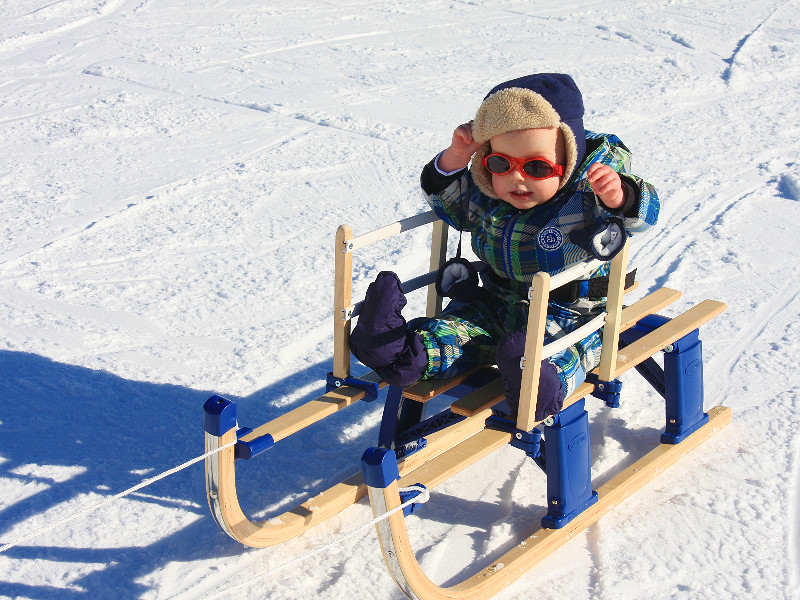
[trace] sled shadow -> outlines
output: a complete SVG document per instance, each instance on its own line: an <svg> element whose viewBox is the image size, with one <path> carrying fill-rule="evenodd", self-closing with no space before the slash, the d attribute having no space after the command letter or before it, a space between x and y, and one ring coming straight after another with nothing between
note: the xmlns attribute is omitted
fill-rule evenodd
<svg viewBox="0 0 800 600"><path fill-rule="evenodd" d="M0 351L0 472L5 488L0 506L0 546L57 521L43 513L60 506L58 518L73 514L203 453L202 405L214 392L172 385L133 381L106 372L60 363L31 353ZM241 554L248 551L217 528L208 510L202 464L198 462L123 499L5 551L5 558L23 561L47 561L66 564L52 568L71 581L70 589L19 582L0 582L0 594L38 599L112 597L122 599L138 597L149 588L136 582L176 561L185 562ZM252 503L277 502L289 493L324 485L324 479L337 477L336 470L346 470L342 457L362 452L371 431L340 441L336 425L343 429L356 415L349 413L316 434L300 435L271 457L253 468L244 468L243 499ZM261 419L256 426L323 392L323 378L330 365L322 362L272 384L245 398L222 394ZM164 515L164 522L145 531L126 530L125 513L142 501ZM326 457L330 462L297 475L298 451ZM309 391L286 406L282 399L287 388L309 387ZM74 564L85 563L81 574L72 579ZM81 547L89 528L92 547ZM319 388L308 384L320 380Z"/></svg>

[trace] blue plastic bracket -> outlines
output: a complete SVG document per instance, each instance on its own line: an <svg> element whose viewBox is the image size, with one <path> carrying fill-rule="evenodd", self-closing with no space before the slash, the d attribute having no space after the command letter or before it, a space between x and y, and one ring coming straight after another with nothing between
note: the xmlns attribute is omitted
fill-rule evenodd
<svg viewBox="0 0 800 600"><path fill-rule="evenodd" d="M369 381L350 376L345 378L334 377L333 372L328 372L326 380L326 392L333 391L342 386L352 386L364 390L366 394L362 401L371 402L378 398L379 384L376 382Z"/></svg>
<svg viewBox="0 0 800 600"><path fill-rule="evenodd" d="M598 502L598 494L591 488L591 460L588 419L588 413L584 410L585 401L582 399L562 411L553 419L553 423L544 427L547 485L548 513L542 520L542 527L553 529L561 528L590 506Z"/></svg>
<svg viewBox="0 0 800 600"><path fill-rule="evenodd" d="M208 434L220 437L237 426L237 407L235 403L220 396L214 395L209 398L204 404L203 409L203 428Z"/></svg>
<svg viewBox="0 0 800 600"><path fill-rule="evenodd" d="M617 379L610 381L601 381L596 374L590 373L586 377L586 381L595 385L595 388L591 395L605 402L606 406L617 409L620 405L620 400L622 385L621 381Z"/></svg>
<svg viewBox="0 0 800 600"><path fill-rule="evenodd" d="M387 487L392 483L400 478L395 452L391 449L374 447L370 447L363 454L361 460L362 468L364 475L364 482L370 487L383 489Z"/></svg>
<svg viewBox="0 0 800 600"><path fill-rule="evenodd" d="M241 438L253 431L249 428L243 428L237 431L237 438L239 438L234 448L234 454L235 458L248 460L272 448L275 444L272 434L266 434L249 441L242 441Z"/></svg>
<svg viewBox="0 0 800 600"><path fill-rule="evenodd" d="M208 399L204 405L203 428L207 433L220 437L232 429L237 427L237 404L218 395L214 395ZM234 447L234 457L238 459L249 459L271 448L275 443L273 438L269 433L247 442L242 442L241 438L252 432L251 428L243 427L236 430L237 442Z"/></svg>
<svg viewBox="0 0 800 600"><path fill-rule="evenodd" d="M493 415L486 419L487 427L494 429L511 433L512 437L510 444L513 447L523 450L531 458L536 459L541 456L540 446L542 435L540 431L535 428L530 431L521 430L516 428L516 423L506 418L497 415Z"/></svg>
<svg viewBox="0 0 800 600"><path fill-rule="evenodd" d="M665 349L664 362L666 417L666 428L661 437L661 442L667 444L677 444L709 422L709 417L703 410L704 397L703 378L702 343L699 339L699 331L695 330Z"/></svg>
<svg viewBox="0 0 800 600"><path fill-rule="evenodd" d="M401 504L406 502L414 497L419 496L422 492L418 490L408 490L406 491L401 491L400 494ZM405 516L409 516L418 510L423 505L420 503L411 503L403 508L403 512ZM414 484L424 489L428 489L423 484Z"/></svg>

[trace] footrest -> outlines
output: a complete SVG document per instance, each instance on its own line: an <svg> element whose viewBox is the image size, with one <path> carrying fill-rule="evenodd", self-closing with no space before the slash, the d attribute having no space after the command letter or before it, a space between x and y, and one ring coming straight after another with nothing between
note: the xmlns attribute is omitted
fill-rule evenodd
<svg viewBox="0 0 800 600"><path fill-rule="evenodd" d="M469 417L474 415L481 411L491 407L503 400L505 396L502 378L500 377L494 380L459 399L451 405L450 410L456 414Z"/></svg>
<svg viewBox="0 0 800 600"><path fill-rule="evenodd" d="M481 366L460 375L443 379L428 379L419 381L404 389L403 393L405 398L421 402L426 402L439 395L444 393L466 381L470 376L487 367Z"/></svg>

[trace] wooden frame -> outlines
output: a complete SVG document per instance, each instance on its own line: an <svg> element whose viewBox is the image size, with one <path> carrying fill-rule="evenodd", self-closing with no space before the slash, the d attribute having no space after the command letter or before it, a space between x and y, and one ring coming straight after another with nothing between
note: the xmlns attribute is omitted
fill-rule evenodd
<svg viewBox="0 0 800 600"><path fill-rule="evenodd" d="M236 489L234 448L230 447L206 458L206 485L209 508L220 527L230 536L244 544L255 547L266 547L281 543L296 536L354 503L367 494L361 473L357 472L315 497L267 521L257 522L247 518L240 506ZM429 273L404 291L428 286L426 314L432 315L441 310L441 300L436 293L434 283L427 283L446 260L447 226L430 211L356 237L350 225L341 225L336 232L334 258L334 340L333 377L343 379L350 376L349 336L352 316L358 310L352 299L353 252L358 249L427 224L433 225ZM268 436L275 443L365 398L366 392L358 387L343 385L254 429L239 439L244 443ZM402 463L402 472L411 472L421 464L476 433L483 425L480 414L429 438L426 448ZM206 450L211 451L224 446L236 439L236 431L232 429L220 436L205 433ZM373 371L359 378L381 388L387 386Z"/></svg>
<svg viewBox="0 0 800 600"><path fill-rule="evenodd" d="M427 224L433 224L428 280L431 274L435 274L444 263L446 258L448 233L446 224L437 217L432 210L403 220L354 238L352 227L343 224L337 229L335 249L334 318L334 377L344 379L350 376L350 361L349 338L352 318L357 308L352 301L352 284L353 274L352 259L353 251ZM433 316L441 310L442 302L435 289L434 283L428 283L426 315ZM417 289L423 285L416 286L412 284L411 289ZM403 288L407 292L412 290Z"/></svg>

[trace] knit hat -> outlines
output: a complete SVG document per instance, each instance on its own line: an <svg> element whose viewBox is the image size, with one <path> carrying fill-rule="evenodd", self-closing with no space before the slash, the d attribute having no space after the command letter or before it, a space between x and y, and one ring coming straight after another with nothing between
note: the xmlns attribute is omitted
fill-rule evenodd
<svg viewBox="0 0 800 600"><path fill-rule="evenodd" d="M473 154L471 169L474 180L483 193L491 197L498 198L492 186L491 175L482 164L483 157L490 153L489 139L506 132L526 129L559 127L566 141L567 164L558 189L565 185L582 159L586 148L586 141L582 118L584 110L581 94L574 81L568 74L542 73L522 77L497 85L487 94L477 112L472 125L473 139L483 145Z"/></svg>

